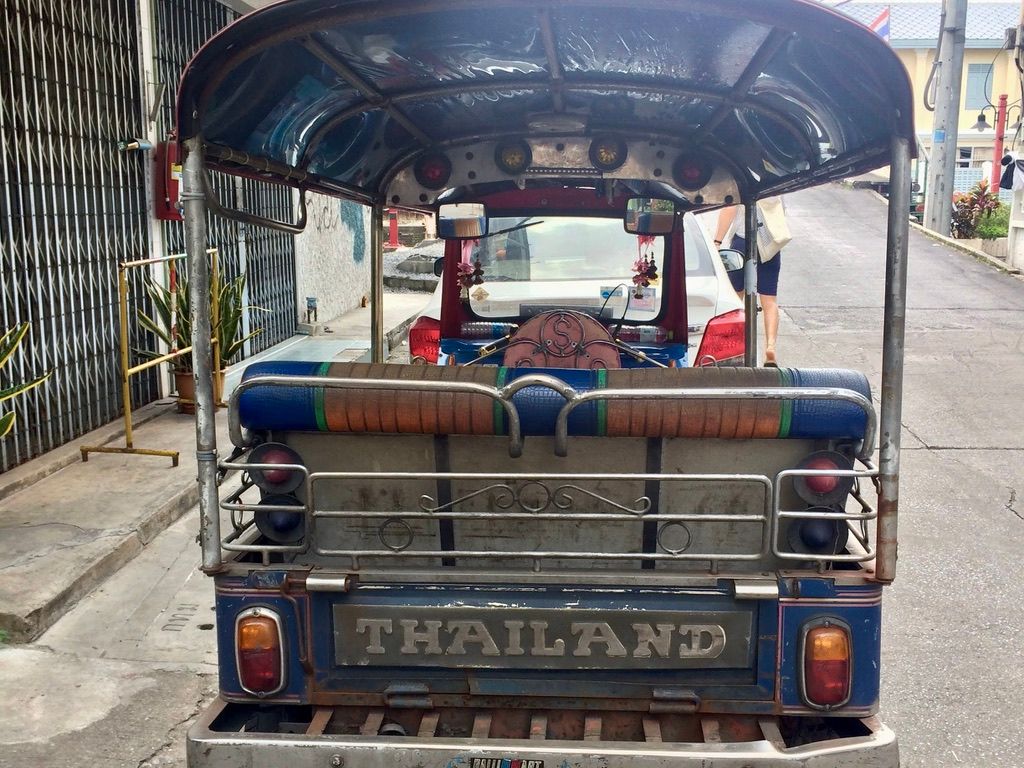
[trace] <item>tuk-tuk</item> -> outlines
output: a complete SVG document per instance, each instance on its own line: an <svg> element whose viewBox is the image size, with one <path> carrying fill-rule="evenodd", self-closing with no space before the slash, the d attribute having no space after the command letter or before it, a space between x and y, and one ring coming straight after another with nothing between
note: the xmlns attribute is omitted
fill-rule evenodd
<svg viewBox="0 0 1024 768"><path fill-rule="evenodd" d="M914 144L911 89L901 63L878 35L835 12L805 0L541 0L528 4L506 0L289 0L243 17L210 41L188 66L179 91L178 134L185 154L183 195L191 274L203 569L214 578L221 694L188 733L191 768L252 765L486 768L898 766L897 739L879 720L881 599L895 572L910 159ZM885 166L891 166L880 415L865 375L848 369L757 368L756 237L746 238L745 316L696 357L688 351L686 213L743 204L747 232L757 231L756 201ZM217 452L204 229L208 212L293 232L304 226L307 191L359 201L372 209L372 361L273 361L250 364L229 402L230 457ZM383 213L385 206L435 213L445 245L438 365L386 364L382 318ZM296 221L270 221L218 203L209 180L211 170L290 185L299 191Z"/></svg>

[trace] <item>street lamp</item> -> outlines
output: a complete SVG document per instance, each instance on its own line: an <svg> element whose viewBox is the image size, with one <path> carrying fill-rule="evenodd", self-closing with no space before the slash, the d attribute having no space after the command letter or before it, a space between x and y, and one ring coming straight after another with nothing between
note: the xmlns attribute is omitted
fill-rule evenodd
<svg viewBox="0 0 1024 768"><path fill-rule="evenodd" d="M997 108L993 105L982 107L982 111L979 113L977 121L972 127L972 129L981 132L988 130L992 127L987 121L985 112L990 108L994 110Z"/></svg>

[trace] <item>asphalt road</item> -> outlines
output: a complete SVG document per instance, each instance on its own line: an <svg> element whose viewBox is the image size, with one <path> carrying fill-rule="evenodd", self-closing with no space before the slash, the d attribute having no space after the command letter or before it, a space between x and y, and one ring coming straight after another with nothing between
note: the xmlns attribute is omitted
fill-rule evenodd
<svg viewBox="0 0 1024 768"><path fill-rule="evenodd" d="M899 575L887 595L883 641L883 718L898 731L906 767L966 766L1008 768L1024 766L1024 588L1021 575L1024 516L1024 282L912 232L904 412ZM183 730L216 687L210 581L196 572L195 519L189 515L155 540L135 561L79 605L33 645L4 652L7 710L0 710L0 765L108 768L183 766ZM785 250L780 289L782 320L779 355L783 365L852 367L867 372L876 391L880 379L885 207L871 194L828 187L791 196L788 208L796 240Z"/></svg>
<svg viewBox="0 0 1024 768"><path fill-rule="evenodd" d="M1024 282L912 231L910 245L900 498L900 557L896 583L888 590L884 609L882 717L898 732L905 767L962 766L1014 768L1024 765L1024 573L1024 311ZM884 205L869 193L826 187L790 196L789 210L794 240L784 253L779 296L782 324L778 354L784 366L837 365L864 370L877 394L879 382L885 235Z"/></svg>

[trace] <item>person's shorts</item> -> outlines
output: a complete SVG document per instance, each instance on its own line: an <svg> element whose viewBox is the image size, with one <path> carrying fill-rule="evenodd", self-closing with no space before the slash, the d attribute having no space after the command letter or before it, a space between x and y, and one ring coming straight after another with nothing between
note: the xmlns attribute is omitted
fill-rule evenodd
<svg viewBox="0 0 1024 768"><path fill-rule="evenodd" d="M767 262L757 261L757 292L762 295L777 296L778 284L781 265L781 250L776 256ZM729 274L730 280L735 291L741 294L744 290L744 283L743 270L737 270ZM730 246L735 250L745 252L746 247L745 239L735 235Z"/></svg>

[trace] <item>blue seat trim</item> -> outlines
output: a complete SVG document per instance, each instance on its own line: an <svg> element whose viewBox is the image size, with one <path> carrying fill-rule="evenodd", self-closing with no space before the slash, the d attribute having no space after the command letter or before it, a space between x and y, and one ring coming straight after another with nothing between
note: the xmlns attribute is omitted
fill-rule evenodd
<svg viewBox="0 0 1024 768"><path fill-rule="evenodd" d="M863 411L856 405L845 401L827 400L798 400L792 402L792 415L788 436L796 438L815 438L830 439L841 438L864 439L867 419ZM863 394L870 402L871 392L868 380L861 372L845 369L800 369L790 368L782 369L790 387L799 387L848 389Z"/></svg>
<svg viewBox="0 0 1024 768"><path fill-rule="evenodd" d="M242 427L258 430L284 430L315 431L319 429L316 405L316 389L312 387L259 386L243 392L239 400L239 414ZM324 363L297 361L269 361L250 364L241 376L243 381L262 375L303 376L317 376L324 366Z"/></svg>

